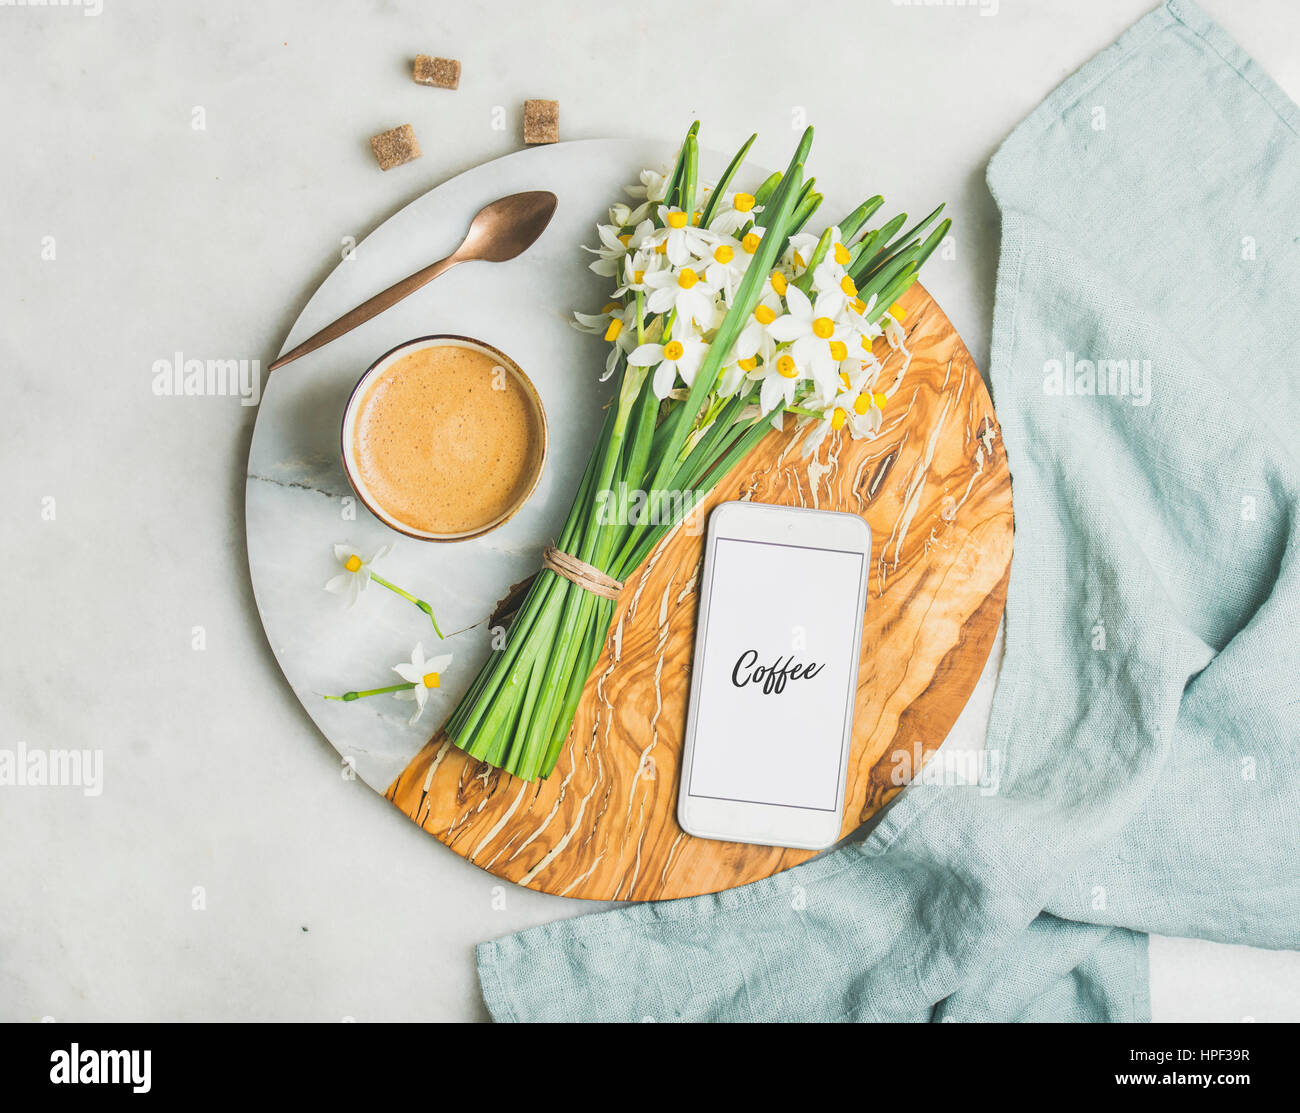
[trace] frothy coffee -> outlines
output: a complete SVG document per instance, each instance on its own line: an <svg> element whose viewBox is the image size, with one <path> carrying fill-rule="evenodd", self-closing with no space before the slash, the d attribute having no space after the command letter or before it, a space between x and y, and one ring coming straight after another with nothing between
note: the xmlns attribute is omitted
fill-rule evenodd
<svg viewBox="0 0 1300 1113"><path fill-rule="evenodd" d="M537 476L545 437L534 393L509 366L486 352L450 343L415 350L400 358L369 383L358 405L353 437L355 468L367 495L397 521L420 532L448 535L473 533L489 527L510 513L527 493Z"/></svg>

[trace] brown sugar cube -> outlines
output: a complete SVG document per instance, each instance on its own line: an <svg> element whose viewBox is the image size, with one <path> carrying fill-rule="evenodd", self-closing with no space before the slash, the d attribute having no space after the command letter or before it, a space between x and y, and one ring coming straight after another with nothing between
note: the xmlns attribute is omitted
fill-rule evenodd
<svg viewBox="0 0 1300 1113"><path fill-rule="evenodd" d="M409 123L374 136L369 140L381 170L386 171L421 157L422 152L412 127Z"/></svg>
<svg viewBox="0 0 1300 1113"><path fill-rule="evenodd" d="M541 144L558 142L558 100L531 99L524 102L524 143L529 144Z"/></svg>
<svg viewBox="0 0 1300 1113"><path fill-rule="evenodd" d="M458 60L432 57L421 54L416 57L414 67L414 81L420 84L453 90L458 88L462 64Z"/></svg>

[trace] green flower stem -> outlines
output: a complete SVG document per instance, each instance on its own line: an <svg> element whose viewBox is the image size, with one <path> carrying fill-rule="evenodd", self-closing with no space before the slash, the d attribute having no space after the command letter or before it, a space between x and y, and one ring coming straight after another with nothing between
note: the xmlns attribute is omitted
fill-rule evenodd
<svg viewBox="0 0 1300 1113"><path fill-rule="evenodd" d="M810 295L815 270L822 262L830 249L832 233L832 228L827 228L823 233L806 265L804 273L793 283L806 295Z"/></svg>
<svg viewBox="0 0 1300 1113"><path fill-rule="evenodd" d="M880 229L864 233L862 238L850 248L852 260L846 272L852 277L860 272L860 264L864 265L875 254L875 246L879 239Z"/></svg>
<svg viewBox="0 0 1300 1113"><path fill-rule="evenodd" d="M485 749L493 740L482 736L482 724L503 693L507 699L515 698L504 679L517 663L530 633L549 606L552 593L560 590L560 577L543 570L535 579L519 611L510 625L505 647L493 653L480 673L481 684L476 680L471 695L462 699L446 726L449 736L472 756L484 758ZM595 497L595 475L603 460L616 416L615 406L607 410L596 445L589 459L557 545L563 551L569 551L582 521L582 512L591 506Z"/></svg>
<svg viewBox="0 0 1300 1113"><path fill-rule="evenodd" d="M621 552L619 562L620 567L627 567L623 559L644 532L648 524L661 519L663 500L669 492L686 490L694 486L694 476L701 474L716 457L723 439L731 435L735 424L747 403L737 395L728 402L703 438L681 459L675 472L661 483L656 480L650 493L646 510L641 521L632 525Z"/></svg>
<svg viewBox="0 0 1300 1113"><path fill-rule="evenodd" d="M525 627L518 620L512 625L505 652L496 654L488 666L494 669L494 686L488 698L475 700L466 717L450 731L453 739L473 756L486 760L504 761L506 770L517 773L520 738L510 738L516 718L526 731L530 724L523 712L539 654L552 645L554 631L568 592L568 583L549 571L542 571L530 592L526 607L536 595L538 601L535 618ZM595 493L609 489L632 400L626 389L628 371L625 367L618 403L610 408L601 437L562 534L558 548L590 561L590 550L582 537Z"/></svg>
<svg viewBox="0 0 1300 1113"><path fill-rule="evenodd" d="M542 684L545 672L545 661L540 668L535 662L530 671L523 702L520 709L519 721L523 728L526 737L535 730L534 724L536 719L534 712L539 698L542 694ZM528 780L533 779L521 762L512 772ZM500 734L507 744L510 740L504 731ZM518 737L518 730L510 733Z"/></svg>
<svg viewBox="0 0 1300 1113"><path fill-rule="evenodd" d="M588 625L587 635L575 667L571 669L566 682L566 693L552 728L549 744L541 766L541 775L546 776L553 770L568 736L587 680L595 667L608 635L616 606L612 600L599 599L596 604L598 617Z"/></svg>
<svg viewBox="0 0 1300 1113"><path fill-rule="evenodd" d="M850 265L849 272L855 283L861 286L870 272L889 257L884 247L904 224L907 218L906 213L899 213L884 225L865 236L858 246L855 259Z"/></svg>
<svg viewBox="0 0 1300 1113"><path fill-rule="evenodd" d="M568 585L565 611L552 652L534 673L545 690L538 713L526 732L516 775L526 780L533 780L541 773L569 680L577 669L578 633L590 627L590 615L597 597L572 585Z"/></svg>
<svg viewBox="0 0 1300 1113"><path fill-rule="evenodd" d="M893 253L898 250L898 245L906 243L910 241L937 218L945 206L942 202L938 207L928 214L907 230L898 235L897 239L892 243L887 244L883 250Z"/></svg>
<svg viewBox="0 0 1300 1113"><path fill-rule="evenodd" d="M474 735L470 751L472 755L499 764L505 759L508 769L520 727L527 727L527 720L524 714L532 675L539 654L552 643L556 616L563 590L557 586L557 591L547 594L532 630L518 640L519 652L516 662L506 672ZM542 579L554 581L558 578L548 570L542 574Z"/></svg>
<svg viewBox="0 0 1300 1113"><path fill-rule="evenodd" d="M680 150L674 168L667 181L667 185L663 204L671 205L675 194L679 192L685 169L688 142L698 134L699 121L695 121L689 130Z"/></svg>
<svg viewBox="0 0 1300 1113"><path fill-rule="evenodd" d="M698 140L695 133L688 133L683 149L684 168L679 190L679 208L688 215L688 223L694 212L694 205L697 186L698 162Z"/></svg>
<svg viewBox="0 0 1300 1113"><path fill-rule="evenodd" d="M887 287L882 291L877 303L877 313L873 314L875 320L884 315L897 299L916 281L917 273L914 263L910 265Z"/></svg>
<svg viewBox="0 0 1300 1113"><path fill-rule="evenodd" d="M638 409L633 418L633 432L623 473L625 484L617 493L616 511L611 524L614 528L620 528L627 522L632 488L642 486L649 463L659 406L659 401L652 389L644 389L638 404Z"/></svg>
<svg viewBox="0 0 1300 1113"><path fill-rule="evenodd" d="M785 235L785 239L787 243L791 236L801 231L823 200L823 194L811 190L811 179L801 196L797 207Z"/></svg>
<svg viewBox="0 0 1300 1113"><path fill-rule="evenodd" d="M756 206L765 206L777 189L783 177L781 172L775 170L754 192Z"/></svg>
<svg viewBox="0 0 1300 1113"><path fill-rule="evenodd" d="M742 432L719 459L712 461L699 480L687 511L691 510L772 430L765 419L760 418ZM669 521L652 527L616 574L621 578L626 578L645 560L676 523Z"/></svg>
<svg viewBox="0 0 1300 1113"><path fill-rule="evenodd" d="M655 476L654 487L663 487L670 468L674 465L705 396L714 386L719 371L749 315L758 301L770 270L783 247L787 228L803 182L802 163L812 143L813 130L809 127L805 132L788 168L772 198L766 233L736 293L732 309L724 318L688 393L686 401L669 419L671 429L660 466Z"/></svg>
<svg viewBox="0 0 1300 1113"><path fill-rule="evenodd" d="M914 240L896 254L883 256L880 262L869 268L859 283L859 297L865 298L880 290L902 271L921 246L921 240Z"/></svg>
<svg viewBox="0 0 1300 1113"><path fill-rule="evenodd" d="M413 604L430 618L435 632L440 640L444 637L438 626L437 622L430 604L416 597L381 577L372 570L370 576L373 581L404 598Z"/></svg>
<svg viewBox="0 0 1300 1113"><path fill-rule="evenodd" d="M361 691L351 691L339 696L324 695L323 699L348 702L375 695L413 689L416 685L410 681L390 686Z"/></svg>
<svg viewBox="0 0 1300 1113"><path fill-rule="evenodd" d="M553 746L553 733L563 727L567 737L569 723L561 719L573 675L580 666L586 633L590 630L597 596L565 583L549 652L539 658L531 673L521 735L515 738L514 759L509 768L515 775L530 781L549 772L548 758ZM646 384L647 370L627 368L620 386L616 417L601 465L599 491L609 491L616 471L626 483L636 482L637 466L631 463L646 451L651 418L658 412L657 400ZM600 569L607 568L615 534L624 527L628 491L619 488L613 521L602 521L598 515L585 514L578 557ZM688 173L694 171L688 160Z"/></svg>
<svg viewBox="0 0 1300 1113"><path fill-rule="evenodd" d="M716 210L721 198L757 137L756 133L751 135L733 158L715 185L712 192L701 213L700 227L707 228Z"/></svg>
<svg viewBox="0 0 1300 1113"><path fill-rule="evenodd" d="M839 225L843 242L848 246L859 231L864 227L867 220L883 205L884 199L882 195L876 195L866 201L851 213L840 221Z"/></svg>

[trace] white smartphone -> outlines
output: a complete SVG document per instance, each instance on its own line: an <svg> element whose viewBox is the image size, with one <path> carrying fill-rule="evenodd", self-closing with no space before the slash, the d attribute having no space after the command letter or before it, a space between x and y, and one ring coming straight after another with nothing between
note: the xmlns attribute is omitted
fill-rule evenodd
<svg viewBox="0 0 1300 1113"><path fill-rule="evenodd" d="M737 501L721 504L711 513L707 532L678 809L679 826L695 837L807 849L824 849L839 839L861 647L871 548L870 526L858 515Z"/></svg>

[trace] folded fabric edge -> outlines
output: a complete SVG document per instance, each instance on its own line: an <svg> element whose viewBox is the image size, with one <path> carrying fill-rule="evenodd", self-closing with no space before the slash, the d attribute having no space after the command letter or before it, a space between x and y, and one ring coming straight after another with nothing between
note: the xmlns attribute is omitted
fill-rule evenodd
<svg viewBox="0 0 1300 1113"><path fill-rule="evenodd" d="M1133 1015L1133 1023L1151 1023L1150 974L1149 937L1146 933L1131 932L1134 948L1134 992L1132 1001Z"/></svg>
<svg viewBox="0 0 1300 1113"><path fill-rule="evenodd" d="M1103 82L1117 67L1154 37L1174 23L1175 17L1171 5L1175 0L1149 12L1110 45L1091 58L1060 84L1014 128L990 159L986 172L986 181L999 208L1003 208L999 187L1001 165L1024 147L1031 148L1038 135L1055 123L1068 108L1076 103L1091 89ZM1194 5L1188 4L1189 8L1206 22L1211 22Z"/></svg>
<svg viewBox="0 0 1300 1113"><path fill-rule="evenodd" d="M1011 132L991 158L986 173L986 181L999 208L1003 208L999 190L1001 164L1033 141L1091 89L1103 82L1115 69L1157 35L1177 23L1203 40L1257 92L1288 128L1300 135L1300 108L1254 59L1202 9L1191 0L1168 0L1128 29L1112 44L1090 59L1059 85Z"/></svg>
<svg viewBox="0 0 1300 1113"><path fill-rule="evenodd" d="M491 1018L494 1022L513 1022L518 1019L510 1003L509 996L497 965L497 946L495 941L487 941L477 945L475 949L476 964L481 992Z"/></svg>
<svg viewBox="0 0 1300 1113"><path fill-rule="evenodd" d="M1300 108L1248 52L1206 13L1191 0L1168 0L1167 9L1173 17L1204 41L1254 89L1277 114L1290 130L1300 135Z"/></svg>

